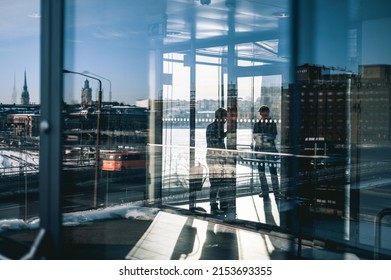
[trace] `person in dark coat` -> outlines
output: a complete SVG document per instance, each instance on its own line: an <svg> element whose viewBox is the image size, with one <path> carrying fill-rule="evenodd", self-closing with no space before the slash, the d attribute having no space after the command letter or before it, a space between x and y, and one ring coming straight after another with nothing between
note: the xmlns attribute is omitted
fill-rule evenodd
<svg viewBox="0 0 391 280"><path fill-rule="evenodd" d="M227 133L224 129L227 117L227 110L220 108L215 111L215 120L207 126L206 132L207 150L206 158L209 171L210 191L210 204L212 213L216 213L221 210L226 211L227 207L227 203L224 199L225 193L226 169L227 162L225 156L226 145L225 144L225 140ZM217 198L218 196L220 200L220 206L217 199Z"/></svg>
<svg viewBox="0 0 391 280"><path fill-rule="evenodd" d="M265 172L266 170L266 166L268 166L271 177L271 182L274 194L277 199L282 197L280 190L278 177L277 170L276 155L273 153L277 153L275 142L277 134L277 129L276 122L271 119L270 114L270 108L264 105L259 108L260 117L259 121L254 125L253 130L253 149L256 153L256 157L259 161L258 166L258 170L262 193L259 195L265 199L269 199L269 187L266 176Z"/></svg>

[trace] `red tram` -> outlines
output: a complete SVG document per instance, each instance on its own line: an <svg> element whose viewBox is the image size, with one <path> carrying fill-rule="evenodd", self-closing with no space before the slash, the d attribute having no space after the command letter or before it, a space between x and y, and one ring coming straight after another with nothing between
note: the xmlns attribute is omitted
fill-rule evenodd
<svg viewBox="0 0 391 280"><path fill-rule="evenodd" d="M146 169L146 162L145 153L137 151L125 151L123 152L109 152L104 155L102 163L102 171L121 171L139 169Z"/></svg>

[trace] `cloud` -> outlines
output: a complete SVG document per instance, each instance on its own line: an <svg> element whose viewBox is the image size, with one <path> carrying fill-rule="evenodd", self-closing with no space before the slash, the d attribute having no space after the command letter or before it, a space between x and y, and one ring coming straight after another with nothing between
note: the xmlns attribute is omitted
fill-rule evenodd
<svg viewBox="0 0 391 280"><path fill-rule="evenodd" d="M39 20L35 20L40 17L38 12L35 12L41 7L38 0L31 1L27 0L21 0L19 1L7 1L1 4L0 17L0 40L7 40L15 38L19 38L27 36L37 36L39 33Z"/></svg>
<svg viewBox="0 0 391 280"><path fill-rule="evenodd" d="M127 33L122 31L119 29L107 27L99 27L93 34L95 38L102 39L108 39L125 38L129 36L130 34Z"/></svg>
<svg viewBox="0 0 391 280"><path fill-rule="evenodd" d="M41 18L41 16L37 13L32 13L34 14L29 14L28 17L33 18Z"/></svg>

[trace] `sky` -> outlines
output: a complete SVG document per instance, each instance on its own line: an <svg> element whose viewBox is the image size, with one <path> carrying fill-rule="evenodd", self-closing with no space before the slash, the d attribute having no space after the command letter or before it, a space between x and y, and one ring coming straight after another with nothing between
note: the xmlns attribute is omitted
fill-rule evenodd
<svg viewBox="0 0 391 280"><path fill-rule="evenodd" d="M140 25L145 26L143 18L130 8L132 1L117 0L118 5L111 5L112 1L102 1L100 5L96 5L97 1L67 1L65 44L65 69L80 72L86 71L102 76L103 99L108 100L110 88L110 81L114 100L119 102L132 103L139 99L148 98L148 76L146 63L148 54L145 40L129 26L140 28ZM0 69L0 103L11 103L14 84L17 92L17 103L19 103L24 81L24 70L27 75L27 82L31 103L40 103L39 83L40 57L40 0L0 0L0 61L2 65ZM64 78L65 82L65 100L70 101L80 101L81 90L84 84L85 77L74 75L70 78L68 73ZM98 83L90 80L90 84L93 91L93 100L98 89ZM73 3L77 3L77 7L73 7Z"/></svg>
<svg viewBox="0 0 391 280"><path fill-rule="evenodd" d="M68 1L66 21L65 40L65 69L80 72L88 71L106 79L101 79L103 88L103 100L107 102L110 85L107 79L111 82L113 101L117 101L131 104L140 99L147 99L149 95L148 65L149 51L147 33L147 23L144 14L135 9L135 3L139 3L138 9L143 10L148 8L148 1L136 1L117 0L113 1ZM85 77L78 75L69 75L65 79L65 100L69 102L80 100L81 88L84 83ZM94 100L98 87L97 81L90 81Z"/></svg>
<svg viewBox="0 0 391 280"><path fill-rule="evenodd" d="M101 77L103 92L103 101L108 101L111 83L112 100L132 104L141 99L150 98L150 81L148 77L154 74L153 68L149 68L149 39L146 35L149 20L141 11L161 10L158 4L151 6L149 1L129 1L125 0L105 1L83 1L67 0L66 7L65 53L65 69L82 73L86 71L96 74ZM20 95L22 91L25 71L27 75L27 82L31 103L40 103L39 81L40 61L40 0L0 0L0 103L11 103L14 84L17 92L16 102L20 104ZM352 45L349 40L349 22L344 18L347 6L338 1L318 1L318 10L316 26L312 30L316 35L310 45L314 50L306 51L304 46L303 63L312 63L321 65L345 67L348 53L352 52ZM391 37L387 35L391 20L391 14L382 12L380 19L375 16L380 13L385 2L377 1L372 5L365 6L365 14L368 18L361 26L362 38L357 43L359 48L353 51L360 55L358 63L365 64L391 64L391 56L389 50L391 46ZM207 66L199 68L197 75L197 99L208 98L217 99L218 83L217 70ZM179 63L169 68L174 75L174 88L167 87L167 96L180 99L189 97L189 70ZM64 94L65 101L79 103L83 85L86 78L81 75L64 74ZM90 79L90 85L93 90L93 100L97 98L98 82ZM330 21L329 14L334 14L334 18ZM377 6L371 14L372 6ZM163 3L158 0L152 3ZM245 97L249 94L241 94Z"/></svg>
<svg viewBox="0 0 391 280"><path fill-rule="evenodd" d="M16 102L20 104L20 95L23 89L24 77L24 71L26 71L27 77L27 83L30 94L30 101L33 103L39 103L39 63L40 55L39 44L40 24L39 13L40 9L39 4L40 0L0 0L0 72L0 103L11 103L14 86L14 80L17 93L17 98Z"/></svg>

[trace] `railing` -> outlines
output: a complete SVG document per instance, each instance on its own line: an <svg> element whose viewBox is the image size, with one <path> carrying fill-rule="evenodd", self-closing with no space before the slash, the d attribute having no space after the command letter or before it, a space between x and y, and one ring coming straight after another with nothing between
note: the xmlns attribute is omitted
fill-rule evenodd
<svg viewBox="0 0 391 280"><path fill-rule="evenodd" d="M381 231L382 219L386 216L391 216L391 208L385 208L378 213L375 218L375 235L374 254L374 258L375 260L379 259L379 256L381 244Z"/></svg>
<svg viewBox="0 0 391 280"><path fill-rule="evenodd" d="M43 244L46 234L46 233L45 229L41 229L38 233L38 234L36 238L30 248L29 251L20 258L22 260L31 260L39 258L39 253ZM0 254L0 260L11 260L11 259L4 255Z"/></svg>

